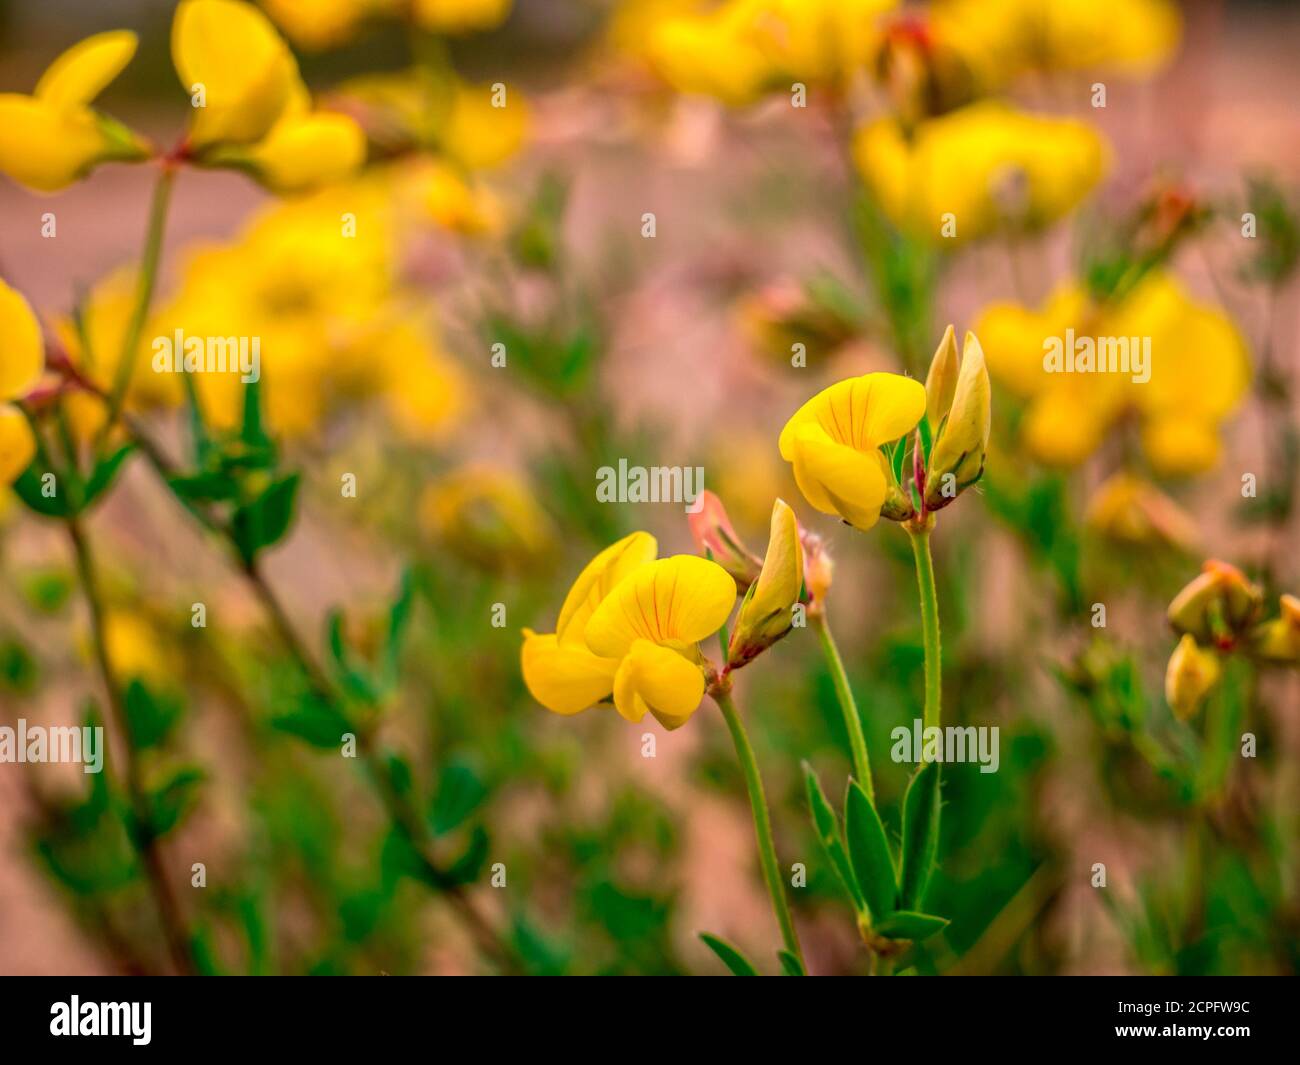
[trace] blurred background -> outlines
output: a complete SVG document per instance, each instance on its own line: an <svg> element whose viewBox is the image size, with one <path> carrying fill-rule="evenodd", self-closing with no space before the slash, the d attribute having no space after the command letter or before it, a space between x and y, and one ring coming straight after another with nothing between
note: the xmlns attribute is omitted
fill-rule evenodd
<svg viewBox="0 0 1300 1065"><path fill-rule="evenodd" d="M299 475L285 534L259 551L254 582L136 453L83 524L95 548L113 661L151 742L136 754L184 943L168 950L148 869L115 784L68 766L0 765L0 972L49 974L191 970L248 973L721 973L698 932L714 932L764 960L780 945L759 877L744 790L722 721L708 703L679 731L627 723L605 706L566 718L540 708L519 676L520 629L550 632L569 583L597 550L636 528L654 532L664 554L696 551L680 504L598 504L595 471L608 464L701 466L744 540L761 555L773 499L784 498L827 543L836 565L828 603L874 756L882 818L895 835L909 767L888 761L889 729L919 716L923 652L909 547L887 521L865 536L806 505L775 445L788 415L828 383L877 369L922 376L945 324L974 329L997 302L1036 308L1068 277L1147 255L1150 225L1176 219L1155 243L1188 299L1231 322L1250 364L1239 388L1207 373L1190 390L1224 393L1212 457L1170 475L1137 447L1136 415L1117 414L1095 446L1063 463L1037 452L1022 430L1028 403L981 331L993 375L994 445L981 487L944 514L934 539L945 646L945 720L1001 728L1000 770L946 769L939 871L927 907L952 923L909 958L919 973L1293 973L1300 964L1300 688L1293 669L1229 668L1218 714L1179 721L1166 705L1167 602L1214 556L1243 567L1269 597L1300 591L1292 499L1297 488L1296 289L1300 9L1289 3L1184 2L1176 43L1141 69L1034 71L986 90L1023 108L1087 122L1106 142L1106 170L1081 204L1023 232L999 227L948 250L908 230L850 144L852 129L884 115L903 123L908 95L883 57L912 31L876 35L853 69L810 83L808 108L791 108L789 86L730 95L664 57L691 55L659 28L717 6L667 0L519 0L453 29L375 12L334 25L350 5L266 2L320 104L360 116L371 162L353 183L279 199L239 172L184 168L176 179L147 339L191 322L263 336L265 429L277 452L268 476ZM809 823L800 760L810 761L835 799L850 756L832 682L812 634L797 630L736 677L736 693L764 771L782 863L806 863L808 884L790 893L812 973L865 972L854 921ZM108 165L52 198L0 179L0 277L26 296L54 336L99 329L118 338L148 216L153 167ZM85 600L64 531L10 495L0 503L0 722L73 723L104 711ZM189 117L168 49L171 2L0 2L0 92L27 92L61 50L102 29L136 30L139 53L95 106L167 147ZM140 390L130 407L180 470L195 444L182 402ZM321 701L301 659L325 675L366 750L340 758L338 709ZM359 215L358 246L337 255L319 234L350 210ZM410 853L408 814L418 818L441 877ZM880 4L869 19L921 19L930 6ZM929 43L920 50L938 96L947 86ZM512 95L498 115L481 106L496 82ZM422 93L381 81L429 71ZM1260 219L1261 239L1240 239L1245 211ZM1259 737L1254 761L1237 756L1244 731ZM705 47L703 70L736 62Z"/></svg>

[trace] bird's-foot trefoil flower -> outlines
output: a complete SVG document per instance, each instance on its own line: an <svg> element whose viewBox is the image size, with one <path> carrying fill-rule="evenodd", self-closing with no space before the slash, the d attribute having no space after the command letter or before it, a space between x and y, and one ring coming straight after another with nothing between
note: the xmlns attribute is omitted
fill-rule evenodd
<svg viewBox="0 0 1300 1065"><path fill-rule="evenodd" d="M24 297L0 280L0 486L10 485L28 465L35 454L36 442L26 415L9 401L23 397L36 384L44 369L44 344L39 322Z"/></svg>
<svg viewBox="0 0 1300 1065"><path fill-rule="evenodd" d="M991 389L982 349L973 333L967 332L960 358L958 354L953 327L949 324L934 358L926 384L927 402L926 422L933 439L929 450L923 482L917 484L917 493L923 502L922 513L937 511L947 505L982 477L991 428Z"/></svg>
<svg viewBox="0 0 1300 1065"><path fill-rule="evenodd" d="M1232 649L1256 620L1263 602L1262 592L1239 569L1222 561L1211 559L1204 563L1202 572L1176 595L1168 609L1168 621L1179 635L1190 635L1200 644L1226 650Z"/></svg>
<svg viewBox="0 0 1300 1065"><path fill-rule="evenodd" d="M1201 647L1189 633L1181 638L1168 662L1165 681L1166 699L1176 717L1186 722L1195 714L1221 677L1222 669L1217 653L1213 650Z"/></svg>
<svg viewBox="0 0 1300 1065"><path fill-rule="evenodd" d="M773 506L769 543L759 576L749 587L743 598L736 623L731 633L726 668L730 670L741 668L790 632L796 621L795 609L803 606L807 597L804 572L804 549L794 511L779 498Z"/></svg>
<svg viewBox="0 0 1300 1065"><path fill-rule="evenodd" d="M152 153L148 143L117 121L92 109L91 103L130 61L138 47L136 35L127 31L111 31L86 38L60 55L43 74L31 96L13 93L0 94L0 170L22 185L40 192L55 192L73 183L97 165L109 161L141 161Z"/></svg>

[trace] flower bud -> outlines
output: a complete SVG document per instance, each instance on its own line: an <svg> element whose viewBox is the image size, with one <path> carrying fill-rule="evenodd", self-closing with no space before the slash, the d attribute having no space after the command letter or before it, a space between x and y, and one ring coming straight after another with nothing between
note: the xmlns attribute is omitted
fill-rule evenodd
<svg viewBox="0 0 1300 1065"><path fill-rule="evenodd" d="M1108 479L1097 491L1089 504L1086 517L1087 524L1108 538L1130 544L1191 550L1198 538L1195 522L1181 506L1150 483L1129 473L1118 473Z"/></svg>
<svg viewBox="0 0 1300 1065"><path fill-rule="evenodd" d="M1212 644L1223 649L1231 648L1254 620L1262 603L1262 593L1240 570L1226 563L1211 559L1204 564L1202 573L1179 592L1168 608L1168 618L1176 632L1190 635L1203 644Z"/></svg>
<svg viewBox="0 0 1300 1065"><path fill-rule="evenodd" d="M688 522L692 536L701 554L719 564L736 582L742 594L758 577L763 563L744 546L732 525L722 502L715 493L705 490L699 496L699 509L688 513Z"/></svg>
<svg viewBox="0 0 1300 1065"><path fill-rule="evenodd" d="M941 343L927 380L927 415L936 434L929 458L925 481L925 510L934 511L948 505L961 491L978 481L983 472L991 427L991 389L982 348L973 333L967 331L955 384L950 386L950 359L955 359L955 343L949 351L951 328ZM946 411L941 407L951 386L952 399Z"/></svg>
<svg viewBox="0 0 1300 1065"><path fill-rule="evenodd" d="M1254 656L1268 662L1284 665L1300 666L1300 598L1285 593L1280 599L1280 616L1257 626L1249 635L1249 649Z"/></svg>
<svg viewBox="0 0 1300 1065"><path fill-rule="evenodd" d="M1166 674L1165 687L1166 698L1176 717L1184 721L1191 718L1220 679L1221 667L1216 652L1201 647L1191 635L1183 635L1169 660Z"/></svg>
<svg viewBox="0 0 1300 1065"><path fill-rule="evenodd" d="M759 576L745 594L728 649L728 668L739 668L787 634L793 625L793 608L802 600L804 593L804 550L793 510L779 498L773 506L769 543Z"/></svg>
<svg viewBox="0 0 1300 1065"><path fill-rule="evenodd" d="M927 417L932 431L937 433L944 418L951 409L955 395L960 362L954 327L949 323L934 356L925 383L927 399Z"/></svg>
<svg viewBox="0 0 1300 1065"><path fill-rule="evenodd" d="M822 610L832 582L833 562L820 536L800 527L800 537L804 554L804 581L806 597L810 613L816 613Z"/></svg>

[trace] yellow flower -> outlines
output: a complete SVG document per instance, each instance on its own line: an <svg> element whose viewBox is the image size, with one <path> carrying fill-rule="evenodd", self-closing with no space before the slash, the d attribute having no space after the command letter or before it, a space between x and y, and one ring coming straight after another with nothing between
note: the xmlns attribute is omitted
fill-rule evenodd
<svg viewBox="0 0 1300 1065"><path fill-rule="evenodd" d="M185 91L191 94L194 111L188 138L191 149L198 151L216 143L250 144L263 138L273 128L301 86L297 65L286 44L262 11L240 0L182 0L173 19L171 42L173 62Z"/></svg>
<svg viewBox="0 0 1300 1065"><path fill-rule="evenodd" d="M667 17L654 28L649 50L651 62L677 91L710 95L737 107L751 102L767 90L790 90L794 82L841 86L865 65L878 40L878 17L897 6L895 0L731 0L712 10Z"/></svg>
<svg viewBox="0 0 1300 1065"><path fill-rule="evenodd" d="M1165 686L1166 698L1176 717L1184 721L1190 719L1219 680L1221 673L1221 668L1217 653L1200 647L1191 635L1183 635L1169 660L1166 673Z"/></svg>
<svg viewBox="0 0 1300 1065"><path fill-rule="evenodd" d="M697 642L719 631L735 604L736 582L716 563L694 556L680 555L639 566L596 607L586 625L585 636L588 647L597 657L618 659L613 689L615 707L626 720L639 722L648 711L667 729L679 728L697 708L706 688L704 661Z"/></svg>
<svg viewBox="0 0 1300 1065"><path fill-rule="evenodd" d="M341 181L350 176L363 165L366 155L365 135L355 120L343 114L312 111L305 88L294 94L294 100L264 138L236 158L265 186L280 194L295 193Z"/></svg>
<svg viewBox="0 0 1300 1065"><path fill-rule="evenodd" d="M378 341L376 348L387 378L383 386L384 401L398 428L414 439L441 439L463 417L470 402L468 385L461 371L430 339L430 328L410 319L397 321Z"/></svg>
<svg viewBox="0 0 1300 1065"><path fill-rule="evenodd" d="M612 696L619 659L599 657L588 649L585 638L587 624L595 610L622 580L638 568L653 561L657 552L657 541L647 532L635 532L601 551L582 571L567 594L560 612L556 633L542 635L525 628L521 662L526 687L537 701L554 712L567 715L582 711Z"/></svg>
<svg viewBox="0 0 1300 1065"><path fill-rule="evenodd" d="M137 36L127 31L113 31L89 37L61 54L44 73L31 96L10 93L0 94L0 170L20 183L43 193L65 188L100 163L112 160L133 162L149 156L149 146L121 124L91 109L90 104L130 61L137 47Z"/></svg>
<svg viewBox="0 0 1300 1065"><path fill-rule="evenodd" d="M958 370L954 332L951 324L946 331L927 379L927 416L936 432L926 473L924 504L927 511L940 509L982 477L991 428L991 390L982 349L974 334L967 331Z"/></svg>
<svg viewBox="0 0 1300 1065"><path fill-rule="evenodd" d="M269 14L294 42L305 48L317 50L343 44L353 36L361 22L371 11L393 6L396 0L261 0Z"/></svg>
<svg viewBox="0 0 1300 1065"><path fill-rule="evenodd" d="M412 12L416 22L425 29L438 33L452 34L492 29L504 22L512 9L513 0L414 0Z"/></svg>
<svg viewBox="0 0 1300 1065"><path fill-rule="evenodd" d="M540 506L526 481L507 469L475 463L445 475L428 485L420 501L419 514L423 529L443 546L467 561L490 570L539 566L554 549L557 537L551 520Z"/></svg>
<svg viewBox="0 0 1300 1065"><path fill-rule="evenodd" d="M22 397L36 384L44 369L44 343L39 323L24 297L0 280L0 485L10 485L30 463L35 453L35 440L25 414L6 401Z"/></svg>
<svg viewBox="0 0 1300 1065"><path fill-rule="evenodd" d="M1180 19L1176 4L1167 0L947 0L941 0L931 8L937 36L964 53L981 72L984 83L992 89L1025 72L1085 69L1113 70L1133 74L1148 74L1171 57L1180 37Z"/></svg>
<svg viewBox="0 0 1300 1065"><path fill-rule="evenodd" d="M773 508L768 546L760 574L745 594L729 644L727 666L732 669L740 668L790 632L794 619L794 607L804 598L804 549L794 511L779 498Z"/></svg>
<svg viewBox="0 0 1300 1065"><path fill-rule="evenodd" d="M1192 475L1210 468L1218 459L1220 425L1244 398L1250 374L1246 345L1230 319L1218 309L1193 301L1173 275L1157 269L1119 300L1097 304L1077 282L1061 286L1038 311L1007 302L989 306L976 326L986 345L990 370L1008 388L1029 403L1021 427L1022 440L1033 455L1045 463L1066 466L1078 464L1099 447L1110 427L1128 412L1139 417L1143 449L1157 473L1170 476ZM1130 359L1129 370L1063 370L1046 358L1053 344L1063 348L1072 335L1077 346L1088 344L1097 352L1122 338Z"/></svg>
<svg viewBox="0 0 1300 1065"><path fill-rule="evenodd" d="M836 383L805 403L783 427L779 444L782 457L792 463L797 486L811 505L823 513L835 515L863 531L876 523L894 482L880 447L910 432L926 412L926 390L919 382L894 374L874 373Z"/></svg>
<svg viewBox="0 0 1300 1065"><path fill-rule="evenodd" d="M1002 228L1037 229L1053 223L1077 207L1098 183L1105 168L1106 151L1101 137L1085 122L1022 113L996 101L980 101L923 122L910 131L892 118L880 118L858 131L853 148L856 164L888 217L898 226L924 239L962 241L977 239Z"/></svg>
<svg viewBox="0 0 1300 1065"><path fill-rule="evenodd" d="M1253 654L1268 662L1296 667L1300 665L1300 598L1284 593L1279 602L1280 612L1279 616L1258 626L1251 634L1250 649Z"/></svg>
<svg viewBox="0 0 1300 1065"><path fill-rule="evenodd" d="M1090 526L1111 539L1130 544L1173 547L1187 551L1194 546L1198 538L1196 526L1192 518L1175 501L1148 482L1130 473L1121 472L1112 476L1099 487L1088 506L1086 521Z"/></svg>
<svg viewBox="0 0 1300 1065"><path fill-rule="evenodd" d="M1191 636L1202 644L1213 644L1223 649L1230 649L1255 620L1263 601L1262 593L1238 568L1226 563L1212 559L1205 562L1201 573L1178 593L1169 605L1167 616L1175 631Z"/></svg>
<svg viewBox="0 0 1300 1065"><path fill-rule="evenodd" d="M529 110L520 90L512 86L505 86L504 106L494 106L493 100L496 90L490 85L468 85L457 83L452 88L451 105L444 124L436 135L441 150L451 159L470 170L490 169L503 163L518 152L526 138L529 126Z"/></svg>
<svg viewBox="0 0 1300 1065"><path fill-rule="evenodd" d="M439 226L469 236L479 236L500 233L504 226L506 212L497 197L488 189L463 177L456 169L446 163L422 159L410 172L407 187L417 201L417 209Z"/></svg>

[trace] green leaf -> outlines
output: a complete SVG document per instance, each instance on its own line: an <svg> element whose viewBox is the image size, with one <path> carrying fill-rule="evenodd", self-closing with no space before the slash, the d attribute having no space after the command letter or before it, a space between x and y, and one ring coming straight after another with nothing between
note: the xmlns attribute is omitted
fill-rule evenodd
<svg viewBox="0 0 1300 1065"><path fill-rule="evenodd" d="M340 685L349 698L361 703L373 705L379 701L375 685L363 670L353 665L343 636L343 615L339 610L332 610L327 621L327 640L331 659Z"/></svg>
<svg viewBox="0 0 1300 1065"><path fill-rule="evenodd" d="M416 584L413 572L409 568L403 571L398 594L390 609L388 632L385 647L385 666L386 674L391 683L396 683L401 649L413 609Z"/></svg>
<svg viewBox="0 0 1300 1065"><path fill-rule="evenodd" d="M814 827L822 846L857 912L866 912L866 903L851 866L842 840L836 815L823 792L818 779L810 764L806 760L803 764L807 794Z"/></svg>
<svg viewBox="0 0 1300 1065"><path fill-rule="evenodd" d="M887 917L876 925L873 930L878 934L887 938L907 940L919 942L940 931L950 923L947 919L913 911L899 910Z"/></svg>
<svg viewBox="0 0 1300 1065"><path fill-rule="evenodd" d="M128 727L133 744L140 749L150 749L163 743L180 718L183 708L179 700L156 696L137 678L128 683L124 698L124 703Z"/></svg>
<svg viewBox="0 0 1300 1065"><path fill-rule="evenodd" d="M443 875L444 882L457 886L469 883L478 879L487 860L490 843L488 834L482 826L475 826L470 841L465 851Z"/></svg>
<svg viewBox="0 0 1300 1065"><path fill-rule="evenodd" d="M251 381L244 384L244 397L243 416L240 433L240 440L250 448L255 450L269 447L272 443L264 430L262 418L260 395L260 381Z"/></svg>
<svg viewBox="0 0 1300 1065"><path fill-rule="evenodd" d="M186 475L179 475L168 479L168 483L173 492L184 500L192 502L223 502L235 498L238 492L238 485L235 479L224 473L215 471L210 471Z"/></svg>
<svg viewBox="0 0 1300 1065"><path fill-rule="evenodd" d="M921 905L936 860L939 831L939 798L940 766L939 762L929 762L921 767L910 782L903 803L902 873L900 880L900 909L909 910Z"/></svg>
<svg viewBox="0 0 1300 1065"><path fill-rule="evenodd" d="M487 789L472 769L465 765L455 764L449 766L442 772L430 814L430 823L435 834L442 835L458 827L482 802L488 793Z"/></svg>
<svg viewBox="0 0 1300 1065"><path fill-rule="evenodd" d="M299 738L314 746L325 748L333 748L341 746L343 734L353 731L349 722L328 703L317 696L309 694L303 698L298 708L289 713L276 716L270 719L271 727Z"/></svg>
<svg viewBox="0 0 1300 1065"><path fill-rule="evenodd" d="M883 825L875 808L860 785L855 781L850 781L845 802L845 833L854 872L872 918L876 923L895 910L898 894L898 888L892 855Z"/></svg>
<svg viewBox="0 0 1300 1065"><path fill-rule="evenodd" d="M134 449L133 443L127 443L111 454L99 459L85 486L82 501L82 509L87 508L111 486L125 460Z"/></svg>
<svg viewBox="0 0 1300 1065"><path fill-rule="evenodd" d="M253 501L236 509L232 517L231 530L242 558L247 563L251 563L262 549L280 540L288 530L293 516L293 509L300 478L296 472L273 482Z"/></svg>
<svg viewBox="0 0 1300 1065"><path fill-rule="evenodd" d="M719 958L732 974L738 976L759 976L758 971L748 959L737 949L720 938L708 933L700 933L699 937Z"/></svg>
<svg viewBox="0 0 1300 1065"><path fill-rule="evenodd" d="M66 494L56 475L54 483L54 494L47 498L43 492L42 478L47 471L40 470L33 464L27 468L13 483L12 487L15 493L29 509L44 516L55 517L64 517L70 513Z"/></svg>
<svg viewBox="0 0 1300 1065"><path fill-rule="evenodd" d="M782 950L778 952L778 957L784 973L789 976L806 976L807 974L801 962L794 954L787 950Z"/></svg>
<svg viewBox="0 0 1300 1065"><path fill-rule="evenodd" d="M893 443L892 449L889 453L891 467L895 482L901 486L903 482L904 465L907 452L907 438L905 437Z"/></svg>
<svg viewBox="0 0 1300 1065"><path fill-rule="evenodd" d="M197 788L205 778L203 771L194 767L179 770L163 785L149 794L150 828L155 838L161 836L172 830L197 803Z"/></svg>

